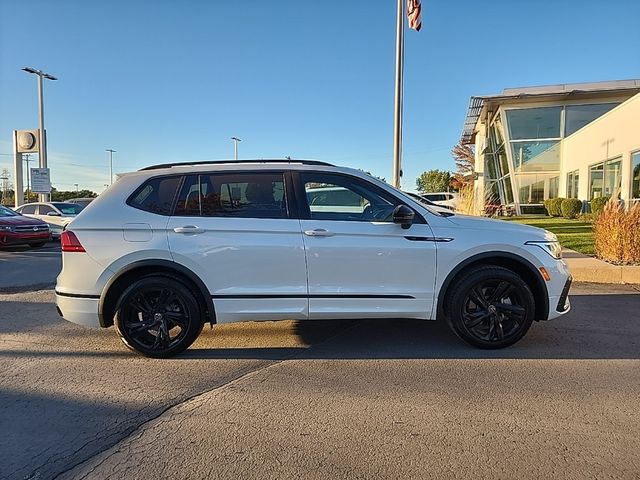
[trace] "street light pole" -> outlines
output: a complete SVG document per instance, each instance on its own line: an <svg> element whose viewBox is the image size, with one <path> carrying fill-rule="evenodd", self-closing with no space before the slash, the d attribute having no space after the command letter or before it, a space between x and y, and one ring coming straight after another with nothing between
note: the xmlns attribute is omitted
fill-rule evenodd
<svg viewBox="0 0 640 480"><path fill-rule="evenodd" d="M79 185L78 183L74 183L74 185L76 188L76 194L78 193L79 189Z"/></svg>
<svg viewBox="0 0 640 480"><path fill-rule="evenodd" d="M106 149L107 152L109 152L109 159L110 177L110 181L109 185L111 185L113 182L113 165L112 154L117 151L111 149Z"/></svg>
<svg viewBox="0 0 640 480"><path fill-rule="evenodd" d="M46 137L44 123L44 111L43 88L43 78L56 81L57 78L40 70L29 67L26 67L21 70L34 74L38 76L38 92L39 114L39 164L40 168L47 168L48 165L47 160L47 152ZM41 201L49 201L49 194L41 194Z"/></svg>
<svg viewBox="0 0 640 480"><path fill-rule="evenodd" d="M234 158L237 162L238 158L238 143L242 140L236 137L231 137L231 138L234 142Z"/></svg>

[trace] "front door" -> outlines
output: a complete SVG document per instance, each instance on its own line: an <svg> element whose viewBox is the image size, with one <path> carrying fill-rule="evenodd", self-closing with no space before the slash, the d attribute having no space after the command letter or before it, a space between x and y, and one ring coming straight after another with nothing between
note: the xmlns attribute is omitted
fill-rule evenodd
<svg viewBox="0 0 640 480"><path fill-rule="evenodd" d="M300 173L297 177L297 189L301 210L301 224L307 259L310 318L406 317L415 318L431 318L434 299L434 288L436 261L436 251L431 230L425 220L416 214L415 222L408 230L393 222L393 211L402 201L375 184L354 176L320 172Z"/></svg>
<svg viewBox="0 0 640 480"><path fill-rule="evenodd" d="M221 323L236 320L306 319L308 314L307 285L304 248L298 219L291 213L284 173L276 171L246 172L223 171L189 176L185 179L177 200L175 211L168 224L169 246L175 261L188 267L203 280L213 297L217 321Z"/></svg>

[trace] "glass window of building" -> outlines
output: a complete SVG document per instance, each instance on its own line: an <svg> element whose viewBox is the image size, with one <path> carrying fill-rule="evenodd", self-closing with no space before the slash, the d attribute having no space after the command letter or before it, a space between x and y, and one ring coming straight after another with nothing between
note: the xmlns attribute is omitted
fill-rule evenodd
<svg viewBox="0 0 640 480"><path fill-rule="evenodd" d="M604 104L578 105L572 105L566 106L565 115L565 130L564 135L568 136L572 134L583 127L604 114L618 105L620 103L606 103Z"/></svg>
<svg viewBox="0 0 640 480"><path fill-rule="evenodd" d="M574 171L567 174L567 198L578 198L579 173L579 170Z"/></svg>
<svg viewBox="0 0 640 480"><path fill-rule="evenodd" d="M589 199L591 199L603 196L603 187L604 169L604 165L605 164L601 163L596 165L591 166L589 170L589 184L590 194Z"/></svg>
<svg viewBox="0 0 640 480"><path fill-rule="evenodd" d="M590 199L596 198L601 196L610 197L615 195L620 198L621 174L621 158L617 158L605 162L594 165L590 168L589 175L590 195Z"/></svg>
<svg viewBox="0 0 640 480"><path fill-rule="evenodd" d="M632 193L631 197L634 199L640 199L640 151L635 152L631 155L632 175Z"/></svg>
<svg viewBox="0 0 640 480"><path fill-rule="evenodd" d="M533 142L511 142L512 154L516 172L554 171L559 169L559 141L535 141Z"/></svg>
<svg viewBox="0 0 640 480"><path fill-rule="evenodd" d="M605 162L604 187L604 195L608 197L615 196L620 199L621 175L621 158L620 158Z"/></svg>
<svg viewBox="0 0 640 480"><path fill-rule="evenodd" d="M559 181L560 177L556 176L549 179L549 191L548 198L557 198L559 193Z"/></svg>
<svg viewBox="0 0 640 480"><path fill-rule="evenodd" d="M560 130L562 106L553 107L532 108L508 110L506 113L510 140L547 139L560 138L561 134Z"/></svg>

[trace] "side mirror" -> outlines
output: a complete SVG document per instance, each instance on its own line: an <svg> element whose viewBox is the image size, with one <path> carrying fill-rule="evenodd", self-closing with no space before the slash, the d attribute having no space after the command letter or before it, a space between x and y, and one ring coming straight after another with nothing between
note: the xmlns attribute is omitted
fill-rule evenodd
<svg viewBox="0 0 640 480"><path fill-rule="evenodd" d="M47 216L59 216L61 215L57 212L53 211L47 213Z"/></svg>
<svg viewBox="0 0 640 480"><path fill-rule="evenodd" d="M412 225L414 218L414 211L406 205L399 205L394 209L393 216L393 223L400 224L403 229L408 229Z"/></svg>

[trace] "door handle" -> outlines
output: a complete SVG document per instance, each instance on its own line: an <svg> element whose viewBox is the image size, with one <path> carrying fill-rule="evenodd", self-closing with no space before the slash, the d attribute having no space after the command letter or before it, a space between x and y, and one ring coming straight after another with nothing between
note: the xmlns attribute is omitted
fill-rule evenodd
<svg viewBox="0 0 640 480"><path fill-rule="evenodd" d="M196 226L190 225L186 226L173 228L174 232L178 233L191 234L197 234L204 233L205 229Z"/></svg>
<svg viewBox="0 0 640 480"><path fill-rule="evenodd" d="M313 230L308 230L304 231L304 234L308 236L323 237L328 237L333 236L336 234L332 232L325 229L315 229Z"/></svg>

